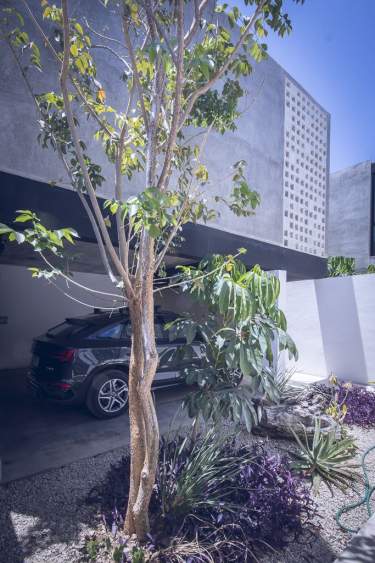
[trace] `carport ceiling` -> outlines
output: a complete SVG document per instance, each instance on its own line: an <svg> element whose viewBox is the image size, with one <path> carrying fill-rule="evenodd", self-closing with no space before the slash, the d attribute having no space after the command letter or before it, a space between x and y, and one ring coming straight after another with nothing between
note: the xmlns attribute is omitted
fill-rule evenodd
<svg viewBox="0 0 375 563"><path fill-rule="evenodd" d="M55 186L52 190L49 185L33 180L0 171L0 182L3 186L2 203L2 221L7 224L13 222L15 209L31 209L37 212L47 227L55 229L68 226L76 229L81 237L79 243L69 249L68 266L74 271L99 273L103 272L93 232L88 218L81 205L77 205L77 196L73 191ZM247 248L247 253L242 257L248 268L258 263L265 270L286 270L289 280L308 279L317 279L327 276L327 259L294 250L275 244L228 232L221 229L199 224L188 224L183 227L181 244L178 250L178 256L173 255L167 258L167 265L172 267L177 264L197 263L202 257L215 253L227 255L236 253L240 247ZM30 266L38 264L38 258L33 251L22 246L17 248L13 245L3 249L0 258L0 262ZM117 240L114 225L110 232L113 242Z"/></svg>
<svg viewBox="0 0 375 563"><path fill-rule="evenodd" d="M97 244L84 241L77 241L75 245L65 244L65 253L66 256L64 260L57 258L50 254L47 259L56 267L62 268L68 271L101 274L106 274L102 264ZM15 243L2 243L0 245L0 264L4 264L28 267L44 267L45 265L39 254L26 244L18 245ZM172 269L178 265L184 265L196 263L195 259L172 255L166 257L166 267Z"/></svg>

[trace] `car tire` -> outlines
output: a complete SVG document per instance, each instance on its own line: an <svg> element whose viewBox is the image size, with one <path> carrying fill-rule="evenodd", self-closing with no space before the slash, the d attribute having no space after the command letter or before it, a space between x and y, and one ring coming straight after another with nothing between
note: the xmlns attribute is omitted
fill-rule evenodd
<svg viewBox="0 0 375 563"><path fill-rule="evenodd" d="M126 374L120 370L112 369L101 372L94 377L88 391L86 401L86 405L89 410L95 417L103 419L108 418L113 418L121 415L127 410L128 396L128 382Z"/></svg>

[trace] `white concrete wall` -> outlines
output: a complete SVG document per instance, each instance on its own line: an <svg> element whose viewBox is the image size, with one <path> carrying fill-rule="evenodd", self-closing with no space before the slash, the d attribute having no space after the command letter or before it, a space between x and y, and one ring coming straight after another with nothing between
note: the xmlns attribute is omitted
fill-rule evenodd
<svg viewBox="0 0 375 563"><path fill-rule="evenodd" d="M327 375L327 369L321 332L318 305L317 301L316 288L314 280L306 280L298 282L288 282L286 290L287 294L286 303L284 307L288 325L288 331L296 343L299 355L299 359L296 365L297 370L316 375Z"/></svg>
<svg viewBox="0 0 375 563"><path fill-rule="evenodd" d="M73 301L64 295L51 284L44 280L33 279L27 268L18 266L2 266L0 268L0 293L1 297L0 312L0 317L7 317L7 324L0 324L0 369L24 367L30 360L30 351L33 338L43 333L49 328L63 321L67 316L77 316L89 313L90 309ZM78 282L103 291L114 291L105 275L87 274L76 273L73 278ZM69 290L77 299L84 300L98 307L110 304L110 298L102 299L97 295L70 288ZM59 286L65 292L68 288L60 282Z"/></svg>
<svg viewBox="0 0 375 563"><path fill-rule="evenodd" d="M352 277L330 278L287 283L287 301L286 312L289 332L295 341L299 352L299 359L296 365L297 370L308 374L326 376L333 373L342 380L364 383L375 379L375 275L361 275Z"/></svg>

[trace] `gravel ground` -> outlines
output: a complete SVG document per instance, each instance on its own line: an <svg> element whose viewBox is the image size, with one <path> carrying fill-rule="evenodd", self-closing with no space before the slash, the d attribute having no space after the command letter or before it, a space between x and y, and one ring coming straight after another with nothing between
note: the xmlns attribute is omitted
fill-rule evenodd
<svg viewBox="0 0 375 563"><path fill-rule="evenodd" d="M261 559L262 563L331 563L344 550L353 534L343 532L336 522L335 517L338 509L345 505L356 502L363 494L363 483L358 483L355 488L357 492L349 490L344 493L335 489L334 498L323 483L318 496L313 498L317 505L317 523L318 528L314 538L309 535L304 538L300 539L298 544L294 543L281 553L267 556ZM366 430L358 427L352 427L349 432L355 439L359 449L358 458L369 447L375 445L375 429ZM341 522L354 530L367 520L368 516L365 508L361 507L343 516ZM375 484L375 450L366 459L369 478L371 483ZM281 441L274 442L276 447L285 447ZM372 508L375 512L375 497Z"/></svg>
<svg viewBox="0 0 375 563"><path fill-rule="evenodd" d="M0 563L72 563L77 561L79 549L83 544L86 533L96 530L97 520L94 507L85 505L84 500L90 490L102 480L111 463L117 462L125 454L125 449L118 449L111 452L77 462L60 469L54 470L6 485L0 486ZM318 507L317 530L314 537L309 535L297 544L293 542L285 552L268 555L261 558L261 563L330 563L344 549L352 535L342 532L336 524L334 517L338 508L347 503L354 502L358 496L353 492L344 493L336 492L334 498L324 486L316 500ZM366 430L355 428L350 431L355 437L361 453L375 442L375 430ZM366 511L359 509L347 516L345 522L351 527L356 527L366 520ZM368 459L370 481L375 484L375 452ZM272 440L269 444L278 449L286 449L290 443L286 441Z"/></svg>

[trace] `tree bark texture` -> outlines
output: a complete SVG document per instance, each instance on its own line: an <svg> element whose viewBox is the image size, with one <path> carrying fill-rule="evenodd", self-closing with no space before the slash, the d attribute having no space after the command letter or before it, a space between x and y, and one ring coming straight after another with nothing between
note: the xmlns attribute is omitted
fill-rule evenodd
<svg viewBox="0 0 375 563"><path fill-rule="evenodd" d="M131 465L128 506L125 521L125 532L130 535L135 534L139 540L144 539L149 530L149 520L148 509L154 485L158 461L159 445L159 430L157 417L151 389L158 362L158 355L155 341L154 318L153 275L154 249L153 239L144 230L141 240L139 260L139 275L134 299L130 301L129 308L132 327L132 343L129 373L129 406Z"/></svg>

